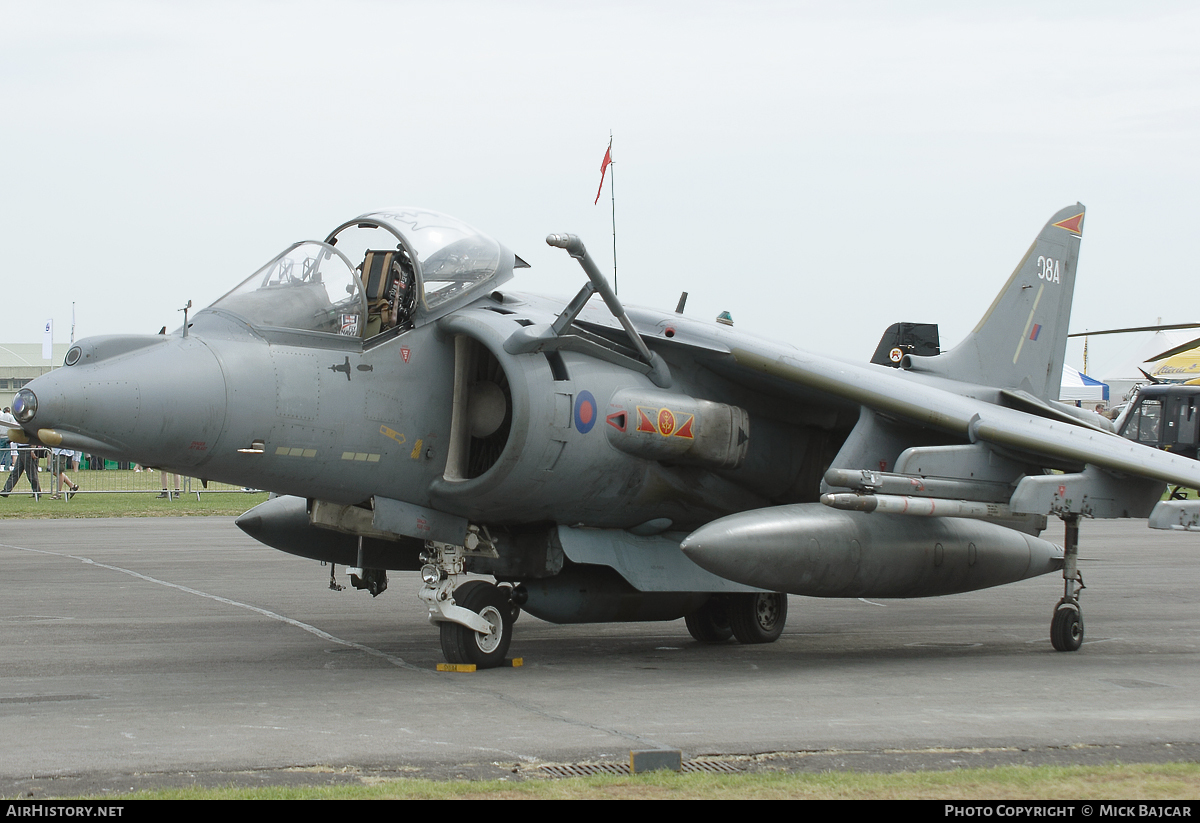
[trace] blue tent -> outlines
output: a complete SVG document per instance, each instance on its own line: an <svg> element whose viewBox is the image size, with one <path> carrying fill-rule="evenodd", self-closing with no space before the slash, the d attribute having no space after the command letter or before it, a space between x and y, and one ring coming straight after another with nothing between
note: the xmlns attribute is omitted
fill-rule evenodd
<svg viewBox="0 0 1200 823"><path fill-rule="evenodd" d="M1109 398L1109 389L1108 385L1092 378L1067 365L1064 365L1059 399L1065 402L1080 401L1107 402Z"/></svg>

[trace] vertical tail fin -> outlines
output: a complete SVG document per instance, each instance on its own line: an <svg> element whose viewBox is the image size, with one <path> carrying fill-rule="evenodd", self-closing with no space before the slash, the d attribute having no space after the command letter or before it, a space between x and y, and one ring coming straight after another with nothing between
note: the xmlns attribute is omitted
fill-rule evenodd
<svg viewBox="0 0 1200 823"><path fill-rule="evenodd" d="M1010 389L1022 389L1044 400L1058 400L1085 208L1081 203L1061 210L1051 217L992 304L972 332L956 347L937 358L936 371L952 379Z"/></svg>

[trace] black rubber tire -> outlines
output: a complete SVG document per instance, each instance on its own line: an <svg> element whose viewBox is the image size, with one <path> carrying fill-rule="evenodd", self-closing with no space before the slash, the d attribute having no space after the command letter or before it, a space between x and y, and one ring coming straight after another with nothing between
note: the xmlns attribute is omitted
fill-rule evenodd
<svg viewBox="0 0 1200 823"><path fill-rule="evenodd" d="M727 601L727 613L731 630L741 644L773 643L781 634L786 623L787 611L787 595L783 593L774 593L765 592L731 595Z"/></svg>
<svg viewBox="0 0 1200 823"><path fill-rule="evenodd" d="M1082 645L1084 634L1084 625L1081 613L1077 608L1061 605L1056 609L1051 626L1051 642L1056 651L1077 651Z"/></svg>
<svg viewBox="0 0 1200 823"><path fill-rule="evenodd" d="M726 609L724 599L713 597L700 608L685 616L685 623L690 634L695 640L705 643L718 643L728 641L733 635Z"/></svg>
<svg viewBox="0 0 1200 823"><path fill-rule="evenodd" d="M454 592L454 599L456 604L478 614L500 630L498 635L485 636L457 623L445 622L440 623L440 639L443 652L447 662L454 664L474 664L480 669L496 667L504 663L512 639L513 629L513 609L507 589L502 589L485 581L471 580L457 587Z"/></svg>
<svg viewBox="0 0 1200 823"><path fill-rule="evenodd" d="M521 613L521 608L514 597L514 588L510 586L498 586L497 588L506 596L511 617L512 622L515 624Z"/></svg>

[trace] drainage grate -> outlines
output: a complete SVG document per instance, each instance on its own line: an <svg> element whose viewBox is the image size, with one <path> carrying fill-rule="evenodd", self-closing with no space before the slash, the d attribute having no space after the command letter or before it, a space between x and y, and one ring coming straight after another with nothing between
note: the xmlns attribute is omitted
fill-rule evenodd
<svg viewBox="0 0 1200 823"><path fill-rule="evenodd" d="M744 771L742 767L734 762L718 760L703 760L701 761L692 761L684 763L682 771L686 773L711 773L734 774Z"/></svg>
<svg viewBox="0 0 1200 823"><path fill-rule="evenodd" d="M558 778L583 777L597 775L612 775L625 776L630 774L628 763L597 763L587 764L546 765L539 766L537 770L542 776ZM737 764L729 761L715 760L684 761L681 771L685 773L707 773L734 774L742 772L743 768Z"/></svg>
<svg viewBox="0 0 1200 823"><path fill-rule="evenodd" d="M607 763L593 764L542 765L538 767L538 772L544 776L562 778L581 777L604 774L615 775L629 775L629 768L627 764Z"/></svg>

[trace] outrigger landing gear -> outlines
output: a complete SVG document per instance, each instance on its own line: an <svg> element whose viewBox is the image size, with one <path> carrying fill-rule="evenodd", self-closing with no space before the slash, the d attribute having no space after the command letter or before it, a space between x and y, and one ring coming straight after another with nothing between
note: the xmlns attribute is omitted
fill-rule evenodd
<svg viewBox="0 0 1200 823"><path fill-rule="evenodd" d="M473 664L479 668L491 668L504 664L512 638L513 626L520 609L511 598L512 590L481 580L459 581L464 569L464 548L427 540L423 561L422 576L424 585L418 596L429 605L429 621L439 626L441 646L447 662L454 664Z"/></svg>
<svg viewBox="0 0 1200 823"><path fill-rule="evenodd" d="M1065 527L1063 579L1064 577L1064 596L1056 605L1051 626L1051 642L1056 651L1077 651L1083 642L1084 632L1084 623L1078 596L1085 587L1077 566L1079 527L1079 514L1067 513L1062 515Z"/></svg>

